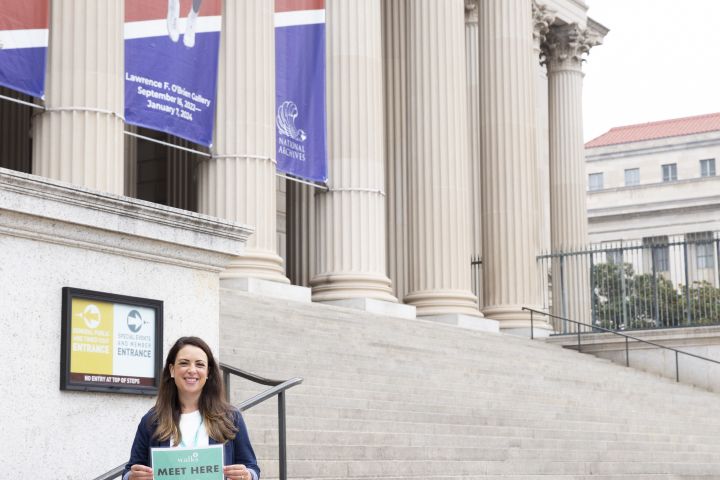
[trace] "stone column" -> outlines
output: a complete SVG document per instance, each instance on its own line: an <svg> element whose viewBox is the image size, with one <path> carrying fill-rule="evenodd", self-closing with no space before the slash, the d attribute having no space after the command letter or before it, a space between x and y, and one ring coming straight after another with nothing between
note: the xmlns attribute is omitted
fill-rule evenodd
<svg viewBox="0 0 720 480"><path fill-rule="evenodd" d="M287 193L287 273L290 280L294 285L308 287L314 274L315 262L315 188L292 181L286 181Z"/></svg>
<svg viewBox="0 0 720 480"><path fill-rule="evenodd" d="M0 167L30 173L31 158L30 149L30 132L32 107L9 101L0 98ZM32 98L4 87L0 87L0 94L6 96L20 99L27 102L31 102Z"/></svg>
<svg viewBox="0 0 720 480"><path fill-rule="evenodd" d="M414 0L408 3L407 15L408 79L408 134L409 142L408 187L410 216L408 241L410 253L409 292L405 299L406 303L416 306L418 316L470 315L480 316L475 297L470 290L470 211L466 75L464 39L464 0Z"/></svg>
<svg viewBox="0 0 720 480"><path fill-rule="evenodd" d="M407 28L406 21L407 0L383 0L383 36L385 119L386 188L387 194L387 219L388 237L387 242L388 264L388 272L392 282L395 296L402 302L407 293L408 275L408 236L407 179L408 166L407 141L407 46L406 42Z"/></svg>
<svg viewBox="0 0 720 480"><path fill-rule="evenodd" d="M124 135L124 195L128 197L137 198L138 168L138 138L131 135ZM133 125L126 125L126 130L131 133L137 133L137 127Z"/></svg>
<svg viewBox="0 0 720 480"><path fill-rule="evenodd" d="M555 19L555 14L544 5L540 5L533 1L532 7L533 15L533 60L535 71L535 77L537 136L537 159L538 163L537 172L539 181L538 186L538 194L536 202L536 212L538 235L538 248L540 252L550 252L550 197L549 166L548 83L547 70L543 56L542 45Z"/></svg>
<svg viewBox="0 0 720 480"><path fill-rule="evenodd" d="M385 172L383 142L383 112L381 26L381 0L328 0L326 4L327 26L327 78L329 190L316 191L316 273L311 282L314 301L332 301L359 298L396 302L386 273L385 194Z"/></svg>
<svg viewBox="0 0 720 480"><path fill-rule="evenodd" d="M480 112L479 87L479 40L478 17L478 0L465 0L465 43L467 79L468 126L470 175L471 217L472 232L471 255L474 262L480 261L482 256L482 230L481 185L480 144L479 126ZM482 267L481 263L475 263L471 273L473 293L478 296L478 303L482 308Z"/></svg>
<svg viewBox="0 0 720 480"><path fill-rule="evenodd" d="M586 202L586 182L583 137L582 106L582 57L593 46L599 43L599 38L576 24L552 27L544 44L544 52L547 60L549 89L551 245L553 252L578 250L588 246L588 236ZM561 267L559 261L552 265L553 291L553 314L582 322L591 323L590 302L589 259L584 256L573 256L565 259Z"/></svg>
<svg viewBox="0 0 720 480"><path fill-rule="evenodd" d="M197 210L197 176L198 156L191 152L168 146L167 151L166 180L167 190L167 204L173 207L191 211ZM194 144L186 140L176 137L170 137L169 142L185 148L197 148Z"/></svg>
<svg viewBox="0 0 720 480"><path fill-rule="evenodd" d="M480 119L482 178L484 291L485 307L483 311L487 317L500 321L500 328L525 334L529 328L529 314L521 310L523 306L538 308L540 301L536 256L538 252L534 205L537 197L537 155L534 87L535 75L532 41L533 27L532 23L531 0L479 0L480 49Z"/></svg>
<svg viewBox="0 0 720 480"><path fill-rule="evenodd" d="M203 213L254 226L255 232L249 239L245 253L233 261L221 275L222 280L256 278L288 284L283 272L282 261L277 252L276 229L276 170L274 162L275 141L274 40L273 2L264 0L223 1L222 27L213 159L203 159L198 166L198 210Z"/></svg>
<svg viewBox="0 0 720 480"><path fill-rule="evenodd" d="M51 2L50 33L46 88L46 111L33 118L33 173L110 193L124 194L123 120L124 98L123 72L124 64L124 43L123 38L124 0L65 0Z"/></svg>

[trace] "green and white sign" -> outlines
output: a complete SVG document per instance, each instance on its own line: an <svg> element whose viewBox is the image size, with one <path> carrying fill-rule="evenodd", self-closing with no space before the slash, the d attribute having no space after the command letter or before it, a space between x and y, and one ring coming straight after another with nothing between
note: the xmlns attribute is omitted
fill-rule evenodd
<svg viewBox="0 0 720 480"><path fill-rule="evenodd" d="M212 445L207 447L193 448L152 448L151 452L154 480L223 480L223 445Z"/></svg>

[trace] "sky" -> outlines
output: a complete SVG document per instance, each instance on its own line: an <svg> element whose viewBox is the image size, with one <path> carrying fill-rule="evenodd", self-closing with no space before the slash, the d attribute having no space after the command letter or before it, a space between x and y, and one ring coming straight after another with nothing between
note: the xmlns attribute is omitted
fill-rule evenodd
<svg viewBox="0 0 720 480"><path fill-rule="evenodd" d="M610 29L602 45L594 47L587 56L583 69L585 75L583 87L584 137L587 142L613 127L688 116L720 112L720 0L587 0L589 16Z"/></svg>

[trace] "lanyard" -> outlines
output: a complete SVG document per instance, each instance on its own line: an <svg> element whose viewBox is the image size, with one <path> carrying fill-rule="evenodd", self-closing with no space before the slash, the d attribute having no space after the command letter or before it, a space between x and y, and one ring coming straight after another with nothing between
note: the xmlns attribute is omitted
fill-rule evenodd
<svg viewBox="0 0 720 480"><path fill-rule="evenodd" d="M204 418L203 420L201 416L201 421L197 428L192 445L189 445L186 443L184 437L179 444L178 447L197 447L198 443L199 434L201 430L204 426Z"/></svg>

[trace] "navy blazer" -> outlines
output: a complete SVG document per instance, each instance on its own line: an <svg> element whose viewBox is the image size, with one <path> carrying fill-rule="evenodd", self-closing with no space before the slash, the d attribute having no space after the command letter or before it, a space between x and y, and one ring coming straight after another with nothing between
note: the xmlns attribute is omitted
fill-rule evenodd
<svg viewBox="0 0 720 480"><path fill-rule="evenodd" d="M130 458L124 469L122 479L129 472L132 465L137 464L151 466L151 460L150 447L170 447L170 440L160 441L152 437L156 427L152 420L154 406L144 415L139 424L132 446ZM238 429L234 440L227 441L224 445L224 459L225 465L242 464L247 468L254 471L258 480L260 476L260 470L257 464L256 457L251 445L246 427L239 411L235 410L233 414L235 427ZM216 440L209 438L209 444L219 444Z"/></svg>

